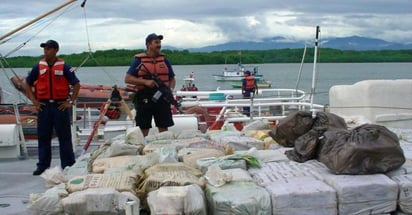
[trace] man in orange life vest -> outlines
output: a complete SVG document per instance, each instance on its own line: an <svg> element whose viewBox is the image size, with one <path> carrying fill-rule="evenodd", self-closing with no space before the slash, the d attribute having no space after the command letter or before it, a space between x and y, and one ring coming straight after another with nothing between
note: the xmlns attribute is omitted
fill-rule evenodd
<svg viewBox="0 0 412 215"><path fill-rule="evenodd" d="M37 125L38 143L38 153L39 161L37 164L37 168L32 175L39 175L51 166L51 141L54 128L59 141L59 145L61 165L63 169L74 164L75 160L72 144L70 116L70 111L76 99L80 89L80 82L74 73L74 69L67 64L61 59L56 56L59 49L59 44L54 39L40 44L44 51L44 58L39 61L39 63L34 66L29 74L26 78L25 89L29 98L38 111L38 121ZM71 96L69 94L70 90L69 85L73 85L73 92ZM31 91L33 86L35 87L35 92Z"/></svg>
<svg viewBox="0 0 412 215"><path fill-rule="evenodd" d="M145 53L136 54L134 60L129 68L125 77L125 83L135 85L136 93L134 103L136 111L136 125L139 126L144 136L147 136L151 127L152 116L159 131L160 132L167 131L169 127L173 126L174 122L172 117L171 106L170 102L163 95L157 94L159 88L159 84L154 79L155 76L173 91L176 83L175 78L175 74L170 63L166 57L160 52L163 36L152 33L146 37L146 47L147 49Z"/></svg>
<svg viewBox="0 0 412 215"><path fill-rule="evenodd" d="M255 77L251 75L250 70L249 72L248 70L244 72L244 79L242 79L242 92L243 98L251 98L251 94L255 94L255 92L258 93L258 88ZM248 116L250 116L250 107L244 107L243 109L244 113Z"/></svg>

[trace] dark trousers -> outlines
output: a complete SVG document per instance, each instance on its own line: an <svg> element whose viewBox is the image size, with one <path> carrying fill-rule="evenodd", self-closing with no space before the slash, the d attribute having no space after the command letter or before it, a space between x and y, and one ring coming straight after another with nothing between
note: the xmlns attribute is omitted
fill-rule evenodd
<svg viewBox="0 0 412 215"><path fill-rule="evenodd" d="M38 151L39 161L37 164L38 169L45 169L50 167L52 154L51 143L53 132L53 128L54 128L59 141L59 145L61 165L63 169L67 166L70 166L74 164L75 160L72 144L71 130L70 123L70 109L63 111L58 110L59 103L55 102L51 103L45 102L41 107L42 110L38 112L38 123L37 127L38 141Z"/></svg>
<svg viewBox="0 0 412 215"><path fill-rule="evenodd" d="M252 95L253 97L254 95L254 90L245 90L243 94L243 98L246 99L250 99ZM243 112L246 116L250 116L250 106L247 106L243 107Z"/></svg>

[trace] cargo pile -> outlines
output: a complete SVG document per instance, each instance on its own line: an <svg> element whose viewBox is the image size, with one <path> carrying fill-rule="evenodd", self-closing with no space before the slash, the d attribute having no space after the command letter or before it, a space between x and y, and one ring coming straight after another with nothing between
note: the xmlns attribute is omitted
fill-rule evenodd
<svg viewBox="0 0 412 215"><path fill-rule="evenodd" d="M335 167L343 163L350 168L351 174L341 173L334 170L332 165L325 164L325 148L322 152L322 146L331 147L331 142L325 143L324 134L331 126L325 130L319 126L319 122L309 122L304 113L282 121L274 128L259 120L251 122L240 131L230 124L223 125L222 130L203 133L197 130L184 130L179 133L167 132L157 133L154 129L145 139L138 128L128 129L126 133L108 140L94 151L79 158L72 167L62 170L57 167L48 170L41 175L49 188L45 193L31 194L30 210L32 214L203 214L322 214L381 214L399 211L412 214L412 197L409 192L412 188L412 131L394 130L378 127L367 127L374 135L376 148L393 146L387 155L381 152L380 156L383 161L375 162L368 160L368 150L362 149L366 158L334 163ZM393 160L393 156L398 146L404 159ZM385 139L381 135L396 137L396 143L391 143L392 139ZM348 131L352 135L359 135L359 128ZM354 143L345 143L351 146L352 153L356 155L357 149L353 147ZM394 168L375 168L387 164ZM318 136L312 140L315 126ZM328 125L341 125L339 120ZM318 144L315 148L308 149L314 142ZM381 171L368 174L364 170ZM370 130L378 129L378 135ZM372 165L362 169L365 163ZM309 140L305 146L302 139ZM286 124L292 124L287 127L281 127ZM341 145L339 150L346 150ZM371 142L364 139L360 142Z"/></svg>

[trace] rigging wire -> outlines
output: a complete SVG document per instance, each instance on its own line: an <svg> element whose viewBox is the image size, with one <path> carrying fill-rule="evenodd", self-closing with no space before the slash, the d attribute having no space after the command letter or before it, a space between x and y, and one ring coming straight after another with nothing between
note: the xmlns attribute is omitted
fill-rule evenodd
<svg viewBox="0 0 412 215"><path fill-rule="evenodd" d="M4 59L0 53L0 65L2 69L4 74L8 80L9 80L13 87L14 85L14 84L11 79L12 78L8 76L7 71L3 63L4 62L10 69L14 75L15 77L19 78L16 72L13 69L8 63L5 59L5 57ZM23 101L27 102L28 100L24 97L23 97L21 93L17 92L18 97L19 101ZM12 88L16 91L18 91L16 87L14 87ZM23 83L18 83L21 84ZM17 79L19 80L21 79Z"/></svg>
<svg viewBox="0 0 412 215"><path fill-rule="evenodd" d="M301 62L299 70L298 77L296 83L295 90L298 91L298 89L301 78L302 71L305 58L306 54L307 46L306 42L304 48L304 49Z"/></svg>
<svg viewBox="0 0 412 215"><path fill-rule="evenodd" d="M71 10L75 8L73 7L75 6L71 5L70 6L64 9L58 14L54 17L49 19L46 21L37 21L34 25L29 27L23 31L19 33L14 36L10 37L7 41L18 36L20 36L19 35L32 30L36 28L41 27L40 29L25 41L23 42L15 48L10 51L5 55L2 57L6 58L12 54L16 52L22 48L27 44L33 39L36 37L49 26L53 23L60 17ZM45 25L42 27L40 26Z"/></svg>
<svg viewBox="0 0 412 215"><path fill-rule="evenodd" d="M15 85L11 79L7 72L6 67L7 66L8 68L15 77L20 81L20 78L13 68L8 62L6 58L21 49L50 25L60 17L71 10L74 9L74 5L70 5L70 6L64 9L59 13L52 18L44 20L40 20L36 22L19 32L5 39L0 42L0 45L5 43L17 37L35 29L41 27L36 33L31 36L25 41L20 44L15 48L10 51L5 55L0 54L0 66L3 72L6 77L11 83L13 86ZM22 93L17 93L18 97L19 95L19 100L27 102L27 99L20 94ZM13 87L16 91L17 91L17 87ZM42 27L40 26L45 25ZM23 83L18 83L21 84Z"/></svg>
<svg viewBox="0 0 412 215"><path fill-rule="evenodd" d="M111 81L116 82L116 78L106 70L98 60L94 57L90 42L89 27L88 28L87 16L85 6L87 0L84 0L81 6L83 9L84 21L86 34L88 50L88 53L84 60L81 62L79 66L75 68L75 72L76 71L82 67L89 59L91 59L95 62L97 66L102 69L104 73L108 76Z"/></svg>

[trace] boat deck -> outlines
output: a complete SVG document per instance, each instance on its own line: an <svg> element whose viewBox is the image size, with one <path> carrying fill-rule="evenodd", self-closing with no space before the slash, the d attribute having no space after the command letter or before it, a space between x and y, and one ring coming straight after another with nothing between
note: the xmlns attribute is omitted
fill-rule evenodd
<svg viewBox="0 0 412 215"><path fill-rule="evenodd" d="M37 176L33 176L32 173L35 169L38 161L37 150L37 141L27 141L26 144L28 152L28 157L20 159L16 158L4 158L0 159L0 215L24 215L31 214L28 209L30 194L35 193L43 193L47 189L44 178ZM52 158L51 167L60 166L59 151L57 140L53 140L52 147ZM78 157L82 152L83 145L79 144L76 148L76 157ZM88 150L91 151L98 146L99 142L92 142Z"/></svg>

